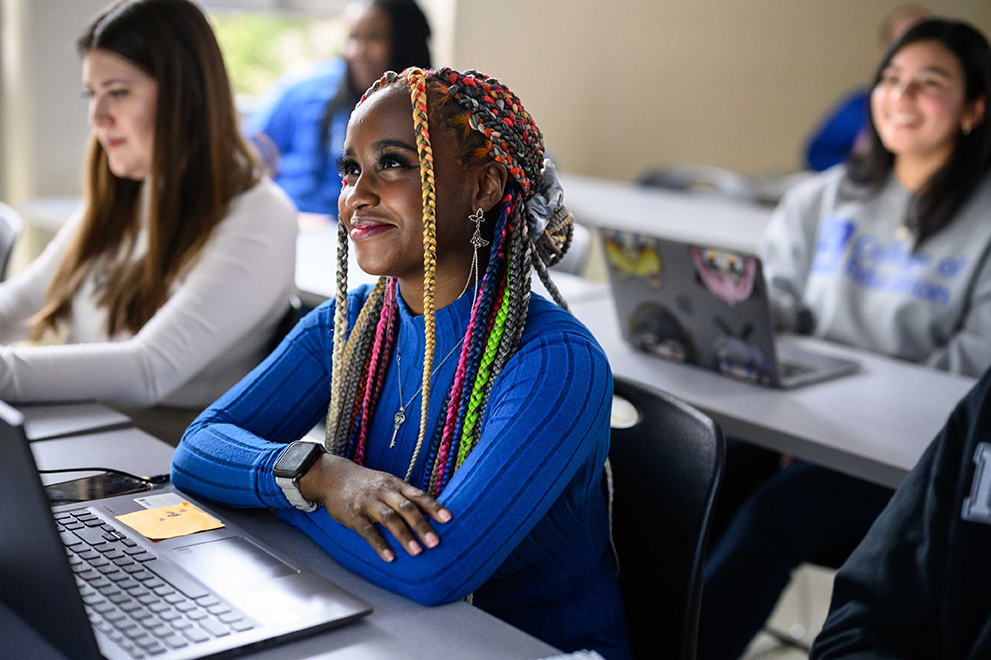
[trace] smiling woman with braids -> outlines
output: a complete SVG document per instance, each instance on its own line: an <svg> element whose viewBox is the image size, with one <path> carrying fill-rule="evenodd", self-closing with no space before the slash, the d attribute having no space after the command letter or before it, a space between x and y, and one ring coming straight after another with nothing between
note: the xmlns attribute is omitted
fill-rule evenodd
<svg viewBox="0 0 991 660"><path fill-rule="evenodd" d="M545 161L541 133L514 95L498 81L473 72L411 70L387 74L366 93L350 119L342 161L337 297L307 316L266 361L201 416L187 432L172 462L176 486L229 505L268 507L318 541L336 560L375 583L429 605L473 596L474 604L564 650L595 649L608 658L629 657L621 603L608 544L608 520L601 479L608 447L612 381L605 355L587 330L566 311L546 271L569 247L571 224L552 163ZM347 293L347 253L349 236L362 269L382 276L377 285ZM327 412L326 450L297 440ZM533 266L560 305L529 293Z"/></svg>

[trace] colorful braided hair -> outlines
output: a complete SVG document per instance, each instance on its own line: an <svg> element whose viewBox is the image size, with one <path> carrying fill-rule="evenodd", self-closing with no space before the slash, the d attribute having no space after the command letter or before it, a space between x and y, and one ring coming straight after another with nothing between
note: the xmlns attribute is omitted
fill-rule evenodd
<svg viewBox="0 0 991 660"><path fill-rule="evenodd" d="M466 167L490 160L504 164L510 176L501 202L488 214L495 219L488 263L476 292L453 383L445 395L444 411L426 441L427 464L420 487L436 497L471 453L480 436L481 422L493 382L517 349L527 317L533 266L559 306L568 308L546 270L563 256L571 241L573 218L560 203L543 216L547 226L535 238L527 203L546 186L543 136L515 95L495 79L470 70L463 73L444 68L434 71L411 68L400 74L388 72L366 92L359 103L386 86L402 85L410 90L421 177L423 213L425 351L422 382L421 417L418 440L405 479L409 480L429 434L428 410L435 349L434 289L436 273L436 198L429 122L455 135ZM363 465L370 424L376 410L398 329L398 280L382 276L366 300L351 332L347 335L347 264L348 238L344 223L339 223L338 262L331 403L328 411L326 449Z"/></svg>

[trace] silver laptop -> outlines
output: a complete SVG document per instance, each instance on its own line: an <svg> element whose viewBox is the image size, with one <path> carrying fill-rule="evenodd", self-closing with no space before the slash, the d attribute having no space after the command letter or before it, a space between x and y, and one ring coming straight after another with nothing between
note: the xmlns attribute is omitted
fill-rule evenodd
<svg viewBox="0 0 991 660"><path fill-rule="evenodd" d="M209 508L181 494L182 498L225 523L223 528L154 543L116 520L116 516L145 509L137 499L176 492L170 488L50 508L25 435L22 414L0 401L0 465L5 466L0 489L0 600L66 657L124 659L152 657L170 660L209 656L272 643L351 622L371 612L371 607L303 566L277 554Z"/></svg>
<svg viewBox="0 0 991 660"><path fill-rule="evenodd" d="M637 349L671 360L697 365L732 377L771 387L791 388L854 373L860 368L856 363L792 346L776 346L766 286L759 258L753 255L706 245L699 245L623 231L600 229L617 310L624 338Z"/></svg>

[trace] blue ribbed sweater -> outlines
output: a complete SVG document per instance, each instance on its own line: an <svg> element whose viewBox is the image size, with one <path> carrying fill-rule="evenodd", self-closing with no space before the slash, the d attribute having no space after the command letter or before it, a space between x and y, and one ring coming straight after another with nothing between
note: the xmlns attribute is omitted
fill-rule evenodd
<svg viewBox="0 0 991 660"><path fill-rule="evenodd" d="M495 381L483 420L481 440L438 499L454 516L450 523L433 525L442 543L416 557L409 556L386 530L381 530L396 552L396 561L384 563L358 534L332 520L323 509L307 514L291 507L274 480L271 469L286 444L299 438L326 413L330 392L334 306L331 300L304 318L271 356L199 417L187 431L173 458L171 479L178 488L229 506L270 508L318 542L335 560L376 584L427 605L453 601L474 593L475 605L563 650L595 649L608 659L629 657L621 601L608 548L608 521L602 486L603 464L608 451L612 377L605 355L587 329L564 310L534 294L520 348ZM404 359L402 375L393 356L370 432L365 466L403 477L416 444L420 414L419 396L408 409L394 449L388 449L399 399L398 377L407 400L420 385L425 323L400 301L400 328L396 344ZM437 335L435 365L461 340L470 316L471 297L466 295L436 313ZM435 373L428 417L436 420L458 363L454 354ZM362 286L349 295L349 329L370 289ZM423 451L411 481L418 485L424 471Z"/></svg>

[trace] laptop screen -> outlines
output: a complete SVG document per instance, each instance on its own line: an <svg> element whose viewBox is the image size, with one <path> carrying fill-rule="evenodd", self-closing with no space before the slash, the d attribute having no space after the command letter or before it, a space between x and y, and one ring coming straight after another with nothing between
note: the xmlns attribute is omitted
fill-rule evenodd
<svg viewBox="0 0 991 660"><path fill-rule="evenodd" d="M0 480L0 600L62 653L70 658L99 658L100 654L53 519L22 424L22 414L0 401L0 463L3 467L3 476Z"/></svg>
<svg viewBox="0 0 991 660"><path fill-rule="evenodd" d="M741 379L766 385L777 384L778 374L768 298L759 260L753 255L706 246L612 230L603 229L602 234L613 290L624 338L638 349L671 360L690 363Z"/></svg>

